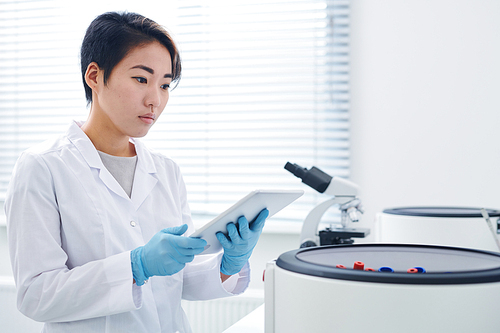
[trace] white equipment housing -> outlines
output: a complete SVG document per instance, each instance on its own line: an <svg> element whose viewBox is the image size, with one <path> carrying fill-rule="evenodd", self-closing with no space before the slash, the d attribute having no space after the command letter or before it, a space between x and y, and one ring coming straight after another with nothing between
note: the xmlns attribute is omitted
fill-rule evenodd
<svg viewBox="0 0 500 333"><path fill-rule="evenodd" d="M500 325L497 307L500 293L500 254L468 249L418 245L375 244L362 244L358 245L316 247L286 252L276 261L268 263L265 273L265 333L312 332L316 333L347 332L441 333L446 332L498 332ZM342 263L347 266L355 260L363 261L376 270L381 265L393 266L395 273L372 271L354 270L352 265L346 269L336 268L335 264ZM405 270L415 264L424 265L428 271L424 274L409 274Z"/></svg>

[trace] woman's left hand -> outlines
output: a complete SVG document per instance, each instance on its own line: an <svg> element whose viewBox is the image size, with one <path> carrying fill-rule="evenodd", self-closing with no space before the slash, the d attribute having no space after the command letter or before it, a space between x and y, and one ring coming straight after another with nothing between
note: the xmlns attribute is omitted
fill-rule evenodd
<svg viewBox="0 0 500 333"><path fill-rule="evenodd" d="M227 275L232 275L238 273L243 267L250 257L263 229L265 221L269 214L268 210L264 208L250 225L246 218L242 215L238 220L238 229L234 223L228 223L226 227L228 232L227 236L220 232L215 235L224 249L221 265L221 273Z"/></svg>

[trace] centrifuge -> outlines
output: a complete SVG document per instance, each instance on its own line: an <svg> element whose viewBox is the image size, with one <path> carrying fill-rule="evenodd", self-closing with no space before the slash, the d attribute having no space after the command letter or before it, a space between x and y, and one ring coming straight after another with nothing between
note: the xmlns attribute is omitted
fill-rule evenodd
<svg viewBox="0 0 500 333"><path fill-rule="evenodd" d="M469 207L420 207L403 207L386 209L381 213L377 213L374 227L375 241L385 243L404 243L441 245L472 248L491 251L500 251L497 233L500 211L495 209L485 209Z"/></svg>
<svg viewBox="0 0 500 333"><path fill-rule="evenodd" d="M498 332L500 328L500 318L497 307L500 302L500 254L481 250L442 246L405 244L355 244L304 248L283 253L276 261L268 263L265 273L265 333L316 332L462 332Z"/></svg>

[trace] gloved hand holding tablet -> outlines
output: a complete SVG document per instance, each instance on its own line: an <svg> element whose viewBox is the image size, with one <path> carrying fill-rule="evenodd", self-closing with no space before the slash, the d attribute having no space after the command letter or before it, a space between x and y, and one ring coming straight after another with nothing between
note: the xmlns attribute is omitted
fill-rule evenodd
<svg viewBox="0 0 500 333"><path fill-rule="evenodd" d="M254 221L261 212L266 209L270 213L258 223L262 223L261 230L264 224L265 219L272 216L284 208L303 195L304 191L300 190L255 190L250 193L228 209L189 236L192 237L201 238L207 241L207 245L201 254L207 254L219 252L223 247L216 235L218 232L223 233L227 237L233 228L237 231L236 223L239 223L239 219L243 217L248 221ZM226 228L229 223L233 223L233 227ZM252 228L252 223L250 223L248 228Z"/></svg>

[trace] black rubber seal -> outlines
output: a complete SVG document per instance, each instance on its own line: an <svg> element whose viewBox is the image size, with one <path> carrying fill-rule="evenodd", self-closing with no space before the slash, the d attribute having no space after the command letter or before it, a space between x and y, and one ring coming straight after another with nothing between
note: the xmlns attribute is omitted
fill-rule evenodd
<svg viewBox="0 0 500 333"><path fill-rule="evenodd" d="M402 284L437 285L470 284L500 282L500 253L471 249L425 245L398 244L355 244L351 245L337 245L313 247L289 251L279 256L276 263L278 267L296 273L331 279L379 283ZM396 272L391 273L387 272L369 271L365 271L350 269L345 269L312 263L301 260L297 256L304 252L331 249L333 251L337 248L349 248L353 250L360 249L365 250L374 249L382 247L387 248L391 248L395 251L402 249L418 249L420 247L428 249L438 249L453 250L471 252L488 256L494 256L490 259L498 260L499 264L498 268L474 271L431 273L415 274Z"/></svg>
<svg viewBox="0 0 500 333"><path fill-rule="evenodd" d="M437 217L460 218L483 218L480 208L462 207L401 207L399 208L384 209L383 213L395 215L413 216L426 217ZM486 209L490 217L500 217L500 210Z"/></svg>

